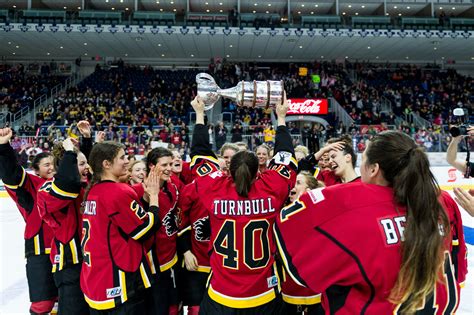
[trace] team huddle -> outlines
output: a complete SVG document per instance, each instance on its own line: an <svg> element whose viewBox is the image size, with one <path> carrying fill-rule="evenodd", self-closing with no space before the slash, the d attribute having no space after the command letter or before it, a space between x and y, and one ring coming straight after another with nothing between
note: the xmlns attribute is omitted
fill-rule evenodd
<svg viewBox="0 0 474 315"><path fill-rule="evenodd" d="M33 174L27 173L19 164L9 142L13 134L10 128L0 129L0 176L26 222L24 238L31 314L48 314L58 303L58 314L181 314L185 305L189 314L451 314L457 310L461 288L467 272L467 256L459 210L453 199L439 188L430 170L427 155L407 135L392 131L379 133L372 138L363 154L359 177L354 170L356 159L352 144L344 138L333 139L317 152L311 153L301 147L294 148L285 121L288 105L286 100L275 108L277 121L274 150L264 146L257 148L256 153L230 145L224 145L219 157L213 152L204 120L204 104L198 97L191 102L196 114L189 164L182 161L179 153L163 148L152 149L142 161L129 162L123 147L118 143L104 140L99 136L93 144L90 125L84 120L77 124L83 138L79 141L69 138L55 145L52 153L39 153L32 162Z"/></svg>

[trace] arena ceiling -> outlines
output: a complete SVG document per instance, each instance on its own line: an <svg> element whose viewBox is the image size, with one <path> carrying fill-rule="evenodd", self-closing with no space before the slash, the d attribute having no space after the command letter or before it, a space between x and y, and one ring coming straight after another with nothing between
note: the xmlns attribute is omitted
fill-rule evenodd
<svg viewBox="0 0 474 315"><path fill-rule="evenodd" d="M183 34L178 31L168 35L162 28L156 35L148 31L141 34L135 30L129 33L119 31L115 33L107 32L107 25L102 33L97 33L92 25L88 32L73 31L68 33L63 31L51 32L46 24L46 30L42 32L35 31L34 27L25 33L17 28L8 32L0 30L0 56L10 59L53 59L60 60L99 56L129 59L153 60L167 62L179 61L194 62L206 62L211 57L225 57L231 60L247 61L251 60L304 61L320 59L383 60L416 62L423 61L454 60L458 62L474 63L474 34L467 39L461 36L452 39L447 32L441 39L438 35L413 37L361 36L298 36L294 34L270 36L266 32L259 36L253 36L251 27L245 36L238 35L235 28L229 36L220 31L214 36L203 31L200 35L196 35L191 26L189 33ZM49 9L56 9L78 7L85 5L86 9L103 10L133 8L135 0L86 0L57 1L53 0L32 1L33 6ZM340 10L349 15L371 15L383 9L383 1L348 1L340 0ZM334 1L323 1L291 1L292 8L302 10L302 14L331 14L334 10ZM186 10L187 0L137 0L138 10ZM422 3L418 2L397 2L387 1L387 12L392 15L415 15L427 9L431 2ZM237 1L209 0L198 1L190 0L189 4L192 12L203 12L207 10L214 12L221 10L225 12L236 6ZM282 12L287 5L287 1L272 1L240 0L241 12L248 12L255 9ZM469 16L474 13L473 9L474 5L471 0L459 0L455 4L437 3L433 6L436 11L443 10L456 12L458 16ZM0 0L1 7L16 5L19 10L29 1L11 0Z"/></svg>

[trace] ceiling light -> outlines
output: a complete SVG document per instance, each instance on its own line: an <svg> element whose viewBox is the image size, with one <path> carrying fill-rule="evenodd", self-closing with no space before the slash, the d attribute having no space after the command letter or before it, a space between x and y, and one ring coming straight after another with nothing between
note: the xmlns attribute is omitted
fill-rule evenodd
<svg viewBox="0 0 474 315"><path fill-rule="evenodd" d="M205 2L205 5L208 5L208 2Z"/></svg>
<svg viewBox="0 0 474 315"><path fill-rule="evenodd" d="M82 10L81 9L80 5L79 7L77 7L78 10Z"/></svg>
<svg viewBox="0 0 474 315"><path fill-rule="evenodd" d="M299 46L300 49L304 48L302 47L304 46Z"/></svg>
<svg viewBox="0 0 474 315"><path fill-rule="evenodd" d="M358 11L357 13L356 11L355 15L359 15Z"/></svg>
<svg viewBox="0 0 474 315"><path fill-rule="evenodd" d="M176 8L172 10L175 12L178 10Z"/></svg>
<svg viewBox="0 0 474 315"><path fill-rule="evenodd" d="M406 55L406 59L409 59L408 55L407 57Z"/></svg>
<svg viewBox="0 0 474 315"><path fill-rule="evenodd" d="M192 57L194 57L194 54L189 55Z"/></svg>
<svg viewBox="0 0 474 315"><path fill-rule="evenodd" d="M398 16L402 16L402 13L399 13Z"/></svg>
<svg viewBox="0 0 474 315"><path fill-rule="evenodd" d="M444 7L439 7L440 10L444 9L442 8Z"/></svg>
<svg viewBox="0 0 474 315"><path fill-rule="evenodd" d="M258 6L257 2L256 4L255 2L254 6Z"/></svg>
<svg viewBox="0 0 474 315"><path fill-rule="evenodd" d="M304 7L306 5L302 4L301 3L301 7Z"/></svg>
<svg viewBox="0 0 474 315"><path fill-rule="evenodd" d="M115 8L113 7L110 9L115 10Z"/></svg>
<svg viewBox="0 0 474 315"><path fill-rule="evenodd" d="M341 13L344 15L346 15L346 12Z"/></svg>
<svg viewBox="0 0 474 315"><path fill-rule="evenodd" d="M16 5L13 5L13 8L16 8Z"/></svg>
<svg viewBox="0 0 474 315"><path fill-rule="evenodd" d="M471 57L471 60L474 60L474 57Z"/></svg>
<svg viewBox="0 0 474 315"><path fill-rule="evenodd" d="M48 57L50 54L48 51L47 53Z"/></svg>
<svg viewBox="0 0 474 315"><path fill-rule="evenodd" d="M290 59L294 58L292 57L294 56L289 56Z"/></svg>
<svg viewBox="0 0 474 315"><path fill-rule="evenodd" d="M316 4L315 3L315 7L318 7L320 5Z"/></svg>
<svg viewBox="0 0 474 315"><path fill-rule="evenodd" d="M126 11L130 10L128 9L130 8L125 8Z"/></svg>
<svg viewBox="0 0 474 315"><path fill-rule="evenodd" d="M395 9L397 9L397 6L392 7Z"/></svg>
<svg viewBox="0 0 474 315"><path fill-rule="evenodd" d="M18 45L16 47L17 49L20 48Z"/></svg>
<svg viewBox="0 0 474 315"><path fill-rule="evenodd" d="M258 58L261 58L261 55L258 55Z"/></svg>
<svg viewBox="0 0 474 315"><path fill-rule="evenodd" d="M14 52L11 54L16 55L16 53Z"/></svg>
<svg viewBox="0 0 474 315"><path fill-rule="evenodd" d="M437 50L437 47L434 47L434 50Z"/></svg>
<svg viewBox="0 0 474 315"><path fill-rule="evenodd" d="M443 60L446 58L444 56L440 58Z"/></svg>
<svg viewBox="0 0 474 315"><path fill-rule="evenodd" d="M160 47L163 45L159 44L157 45Z"/></svg>
<svg viewBox="0 0 474 315"><path fill-rule="evenodd" d="M210 12L209 8L208 10L207 8L206 12Z"/></svg>
<svg viewBox="0 0 474 315"><path fill-rule="evenodd" d="M268 7L271 7L271 3L270 4L269 2Z"/></svg>
<svg viewBox="0 0 474 315"><path fill-rule="evenodd" d="M126 52L125 57L128 57L128 54Z"/></svg>
<svg viewBox="0 0 474 315"><path fill-rule="evenodd" d="M224 4L221 2L218 4L222 6Z"/></svg>
<svg viewBox="0 0 474 315"><path fill-rule="evenodd" d="M348 59L350 57L346 56L345 55L345 59Z"/></svg>
<svg viewBox="0 0 474 315"><path fill-rule="evenodd" d="M9 45L11 45L11 42L8 42Z"/></svg>
<svg viewBox="0 0 474 315"><path fill-rule="evenodd" d="M170 4L174 4L174 1L171 1Z"/></svg>
<svg viewBox="0 0 474 315"><path fill-rule="evenodd" d="M226 58L229 58L230 56L231 55L226 55Z"/></svg>
<svg viewBox="0 0 474 315"><path fill-rule="evenodd" d="M160 12L163 12L163 9L161 7Z"/></svg>
<svg viewBox="0 0 474 315"><path fill-rule="evenodd" d="M218 11L221 13L224 11L221 9Z"/></svg>
<svg viewBox="0 0 474 315"><path fill-rule="evenodd" d="M123 0L120 0L120 3L123 3Z"/></svg>
<svg viewBox="0 0 474 315"><path fill-rule="evenodd" d="M107 3L110 1L108 0L104 1Z"/></svg>
<svg viewBox="0 0 474 315"><path fill-rule="evenodd" d="M65 11L67 8L65 5L64 7Z"/></svg>
<svg viewBox="0 0 474 315"><path fill-rule="evenodd" d="M89 55L87 54L89 53L84 53L85 56Z"/></svg>
<svg viewBox="0 0 474 315"><path fill-rule="evenodd" d="M384 15L389 16L389 13L388 12Z"/></svg>
<svg viewBox="0 0 474 315"><path fill-rule="evenodd" d="M409 9L412 7L408 6L405 8Z"/></svg>
<svg viewBox="0 0 474 315"><path fill-rule="evenodd" d="M315 13L313 11L309 12L313 15Z"/></svg>
<svg viewBox="0 0 474 315"><path fill-rule="evenodd" d="M371 49L371 47L369 46L366 48Z"/></svg>
<svg viewBox="0 0 474 315"><path fill-rule="evenodd" d="M165 54L161 54L162 57L165 57Z"/></svg>
<svg viewBox="0 0 474 315"><path fill-rule="evenodd" d="M376 56L376 59L379 59L379 56Z"/></svg>
<svg viewBox="0 0 474 315"><path fill-rule="evenodd" d="M63 46L60 46L60 49L63 49Z"/></svg>
<svg viewBox="0 0 474 315"><path fill-rule="evenodd" d="M269 11L266 11L266 14L269 14Z"/></svg>
<svg viewBox="0 0 474 315"><path fill-rule="evenodd" d="M257 12L255 10L251 11L255 14Z"/></svg>
<svg viewBox="0 0 474 315"><path fill-rule="evenodd" d="M301 14L301 11L298 11L298 14Z"/></svg>
<svg viewBox="0 0 474 315"><path fill-rule="evenodd" d="M365 8L365 5L362 5L361 8Z"/></svg>
<svg viewBox="0 0 474 315"><path fill-rule="evenodd" d="M324 56L321 56L321 59L324 59Z"/></svg>
<svg viewBox="0 0 474 315"><path fill-rule="evenodd" d="M452 6L452 10L455 10L457 8L453 7Z"/></svg>
<svg viewBox="0 0 474 315"><path fill-rule="evenodd" d="M161 2L157 1L155 2L158 4Z"/></svg>
<svg viewBox="0 0 474 315"><path fill-rule="evenodd" d="M84 46L87 46L87 42L84 42Z"/></svg>
<svg viewBox="0 0 474 315"><path fill-rule="evenodd" d="M234 46L232 44L228 46L231 48Z"/></svg>

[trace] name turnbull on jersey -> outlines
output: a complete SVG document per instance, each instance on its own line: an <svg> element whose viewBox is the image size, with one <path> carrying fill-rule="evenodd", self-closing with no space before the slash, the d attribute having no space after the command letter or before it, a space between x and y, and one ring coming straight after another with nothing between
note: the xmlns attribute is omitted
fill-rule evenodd
<svg viewBox="0 0 474 315"><path fill-rule="evenodd" d="M268 198L262 198L246 200L214 200L214 215L224 215L243 216L264 214L268 213L272 213L276 211L275 207L272 204L272 200L269 196Z"/></svg>

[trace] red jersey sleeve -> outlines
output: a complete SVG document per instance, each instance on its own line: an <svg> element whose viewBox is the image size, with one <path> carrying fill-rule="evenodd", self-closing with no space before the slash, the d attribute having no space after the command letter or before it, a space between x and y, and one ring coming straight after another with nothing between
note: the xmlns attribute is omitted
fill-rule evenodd
<svg viewBox="0 0 474 315"><path fill-rule="evenodd" d="M139 203L136 195L133 190L123 189L112 200L112 204L108 207L106 207L109 218L127 234L135 240L144 240L153 234L160 222L158 215L158 207L150 207L149 211L145 211Z"/></svg>

